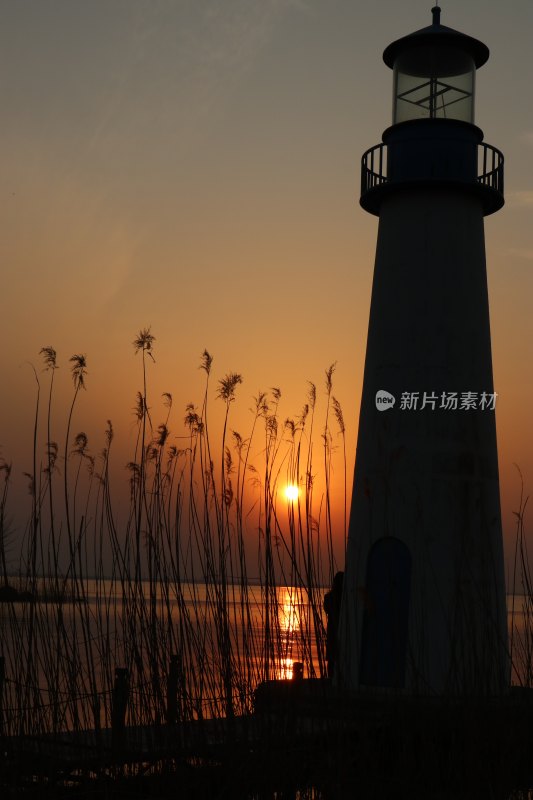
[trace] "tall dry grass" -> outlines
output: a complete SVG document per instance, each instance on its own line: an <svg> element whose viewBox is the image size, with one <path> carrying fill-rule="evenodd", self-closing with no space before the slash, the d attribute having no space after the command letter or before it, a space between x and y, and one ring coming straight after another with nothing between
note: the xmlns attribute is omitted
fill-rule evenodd
<svg viewBox="0 0 533 800"><path fill-rule="evenodd" d="M243 434L233 428L233 407L242 391L243 376L234 372L215 379L212 356L205 350L199 364L205 375L205 390L197 405L187 404L183 420L177 419L171 394L152 399L147 364L154 360L155 338L150 329L143 329L132 344L141 361L140 387L135 404L136 439L128 466L129 500L125 513L112 488L113 424L107 420L103 448L95 454L83 429L74 434L78 399L87 388L87 358L78 353L69 360L74 389L66 413L66 435L61 444L54 437L56 350L50 346L41 348L46 384L35 369L36 395L26 527L22 538L9 531L11 463L0 462L0 565L4 584L14 586L32 600L20 602L21 598L0 604L4 671L2 732L9 736L109 727L112 720L112 694L117 666L128 669L130 692L126 723L140 725L211 718L230 718L251 711L253 691L261 681L290 675L292 661L302 661L306 676L325 676L323 594L337 568L334 541L346 537L346 467L345 430L341 407L332 392L334 364L325 372L325 408L319 409L317 386L311 383L300 415L285 419L281 416L281 392L277 387L254 397L248 430ZM330 489L333 468L344 475L344 531L334 532ZM297 499L288 503L282 495L286 483L300 487ZM326 490L316 493L317 472ZM216 436L211 435L211 420L217 417ZM46 441L40 441L40 429L46 429Z"/></svg>

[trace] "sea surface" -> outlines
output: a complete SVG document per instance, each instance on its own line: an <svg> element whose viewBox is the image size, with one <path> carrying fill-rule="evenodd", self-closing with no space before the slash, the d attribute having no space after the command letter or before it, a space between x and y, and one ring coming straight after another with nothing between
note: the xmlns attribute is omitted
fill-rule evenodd
<svg viewBox="0 0 533 800"><path fill-rule="evenodd" d="M230 705L236 714L252 709L254 688L263 680L292 678L294 665L307 678L325 674L324 650L325 620L322 603L325 589L313 589L311 596L299 587L209 583L151 584L147 581L126 584L116 580L84 580L60 592L49 582L42 582L34 589L38 602L0 603L0 655L4 660L4 728L11 732L106 726L111 722L113 692L119 680L127 678L131 724L159 722L169 712L168 686L177 697L176 714L187 719L225 715Z"/></svg>
<svg viewBox="0 0 533 800"><path fill-rule="evenodd" d="M6 733L92 728L111 725L113 694L121 684L128 694L128 721L132 724L152 724L164 720L169 713L180 719L196 719L249 711L253 706L253 691L263 680L292 678L295 669L305 677L325 676L325 618L322 601L327 588L315 588L309 593L300 587L212 583L151 584L147 580L135 583L107 580L86 580L63 588L62 601L49 581L34 587L40 599L34 603L0 603L0 655L3 659L3 726ZM533 616L528 598L508 595L509 642L512 647L512 684L531 684L533 644Z"/></svg>

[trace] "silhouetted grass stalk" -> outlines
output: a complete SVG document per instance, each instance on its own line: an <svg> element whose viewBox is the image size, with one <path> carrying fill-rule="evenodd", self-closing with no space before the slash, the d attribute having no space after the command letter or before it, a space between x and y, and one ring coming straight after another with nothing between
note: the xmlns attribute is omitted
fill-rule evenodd
<svg viewBox="0 0 533 800"><path fill-rule="evenodd" d="M38 376L33 439L33 473L30 477L31 510L19 569L36 602L3 604L2 613L8 617L11 642L6 648L5 720L10 734L109 727L115 666L125 666L129 672L131 692L127 724L161 724L168 718L168 673L173 663L177 721L238 715L251 711L253 691L261 681L291 675L291 661L303 661L308 676L325 675L322 585L330 585L333 575L333 525L329 494L334 451L329 419L333 368L327 371L324 437L325 495L315 499L316 468L313 462L313 429L318 395L313 385L302 414L294 420L280 418L281 391L276 388L255 397L248 434L232 430L232 408L243 377L231 372L218 381L214 410L210 404L213 357L205 350L200 365L207 377L199 411L190 403L185 413L186 446L174 446L172 395L162 397L163 423L152 425L148 362L154 363L155 338L148 327L133 340L134 352L142 354L141 383L135 410L137 429L133 457L128 466L130 493L127 515L120 514L113 498L110 458L114 430L108 420L103 451L94 456L85 432L72 434L77 405L87 374L86 356L74 355L70 360L74 391L66 417L61 503L55 490L58 467L52 420L57 353L51 346L41 349L49 379L43 458L39 455L40 387ZM9 467L2 461L4 482L0 511L2 572L11 581L5 548L9 492ZM281 497L285 482L301 487L297 500L288 503ZM219 407L220 435L214 447L208 423Z"/></svg>

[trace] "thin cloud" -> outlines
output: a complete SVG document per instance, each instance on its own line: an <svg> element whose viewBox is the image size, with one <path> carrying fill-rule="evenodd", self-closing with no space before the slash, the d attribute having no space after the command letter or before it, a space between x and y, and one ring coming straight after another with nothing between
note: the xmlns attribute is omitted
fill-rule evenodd
<svg viewBox="0 0 533 800"><path fill-rule="evenodd" d="M134 5L136 14L129 18L121 54L107 88L99 122L94 131L92 145L97 146L99 142L109 136L114 140L127 121L129 137L164 128L174 129L179 120L179 144L194 143L198 130L205 127L207 119L221 109L272 40L285 25L287 14L305 14L310 12L306 0L213 0L199 2L170 5L148 4ZM152 81L145 81L148 74Z"/></svg>
<svg viewBox="0 0 533 800"><path fill-rule="evenodd" d="M181 59L187 63L188 88L207 105L220 96L221 91L231 89L249 69L271 39L290 7L295 6L299 12L307 7L303 4L288 3L278 0L260 1L227 0L223 4L216 2L206 2L199 16L187 20L183 37L178 44Z"/></svg>
<svg viewBox="0 0 533 800"><path fill-rule="evenodd" d="M533 207L533 190L518 190L516 191L511 191L506 193L506 200L508 204L514 207Z"/></svg>
<svg viewBox="0 0 533 800"><path fill-rule="evenodd" d="M533 261L533 249L529 248L510 248L508 252L510 256L516 257L522 260Z"/></svg>

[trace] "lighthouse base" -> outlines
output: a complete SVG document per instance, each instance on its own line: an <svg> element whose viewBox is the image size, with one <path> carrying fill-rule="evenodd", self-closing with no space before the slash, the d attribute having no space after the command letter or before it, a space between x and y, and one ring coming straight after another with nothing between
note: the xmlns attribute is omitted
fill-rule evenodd
<svg viewBox="0 0 533 800"><path fill-rule="evenodd" d="M416 697L378 692L342 693L327 680L268 681L257 688L255 715L266 737L287 756L284 763L299 765L306 764L309 782L326 797L370 796L407 798L455 798L492 798L503 800L515 790L533 788L533 689L512 688L506 698L464 699Z"/></svg>

